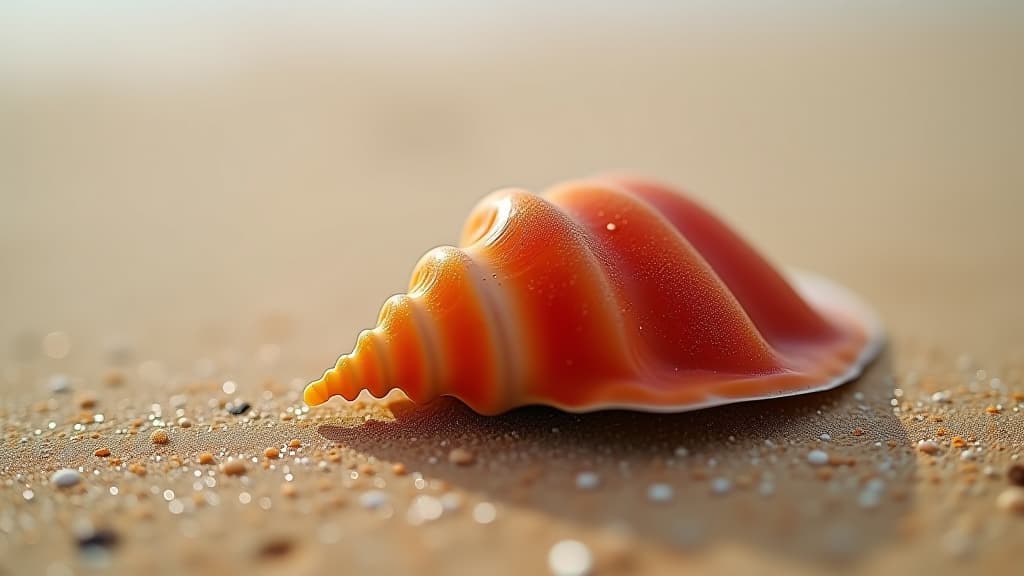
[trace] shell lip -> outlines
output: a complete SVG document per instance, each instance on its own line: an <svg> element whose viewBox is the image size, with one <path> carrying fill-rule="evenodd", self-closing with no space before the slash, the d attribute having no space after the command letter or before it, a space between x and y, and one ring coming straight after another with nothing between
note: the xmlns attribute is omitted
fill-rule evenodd
<svg viewBox="0 0 1024 576"><path fill-rule="evenodd" d="M866 333L867 339L856 359L852 361L845 371L818 385L812 387L748 396L741 398L708 396L707 401L682 405L661 405L618 403L596 403L583 406L571 406L548 402L537 404L556 408L564 412L581 414L602 411L621 410L652 413L682 413L721 406L796 396L835 389L862 376L866 370L879 356L887 342L886 332L879 316L861 297L835 282L815 273L799 270L790 270L788 276L798 292L818 310L830 316L833 310L839 309L856 318Z"/></svg>

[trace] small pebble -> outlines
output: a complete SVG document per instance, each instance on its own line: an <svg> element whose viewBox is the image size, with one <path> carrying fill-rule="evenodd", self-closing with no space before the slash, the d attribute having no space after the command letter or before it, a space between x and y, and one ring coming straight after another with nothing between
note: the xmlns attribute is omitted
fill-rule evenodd
<svg viewBox="0 0 1024 576"><path fill-rule="evenodd" d="M123 384L125 379L124 374L117 370L113 370L106 373L103 377L103 382L109 387L118 387Z"/></svg>
<svg viewBox="0 0 1024 576"><path fill-rule="evenodd" d="M117 533L107 529L99 529L79 536L77 540L78 546L83 549L105 548L104 549L112 548L117 545L119 539Z"/></svg>
<svg viewBox="0 0 1024 576"><path fill-rule="evenodd" d="M593 556L589 548L581 542L574 540L564 540L557 542L548 552L548 566L553 576L585 576L591 573L593 566Z"/></svg>
<svg viewBox="0 0 1024 576"><path fill-rule="evenodd" d="M228 476L240 476L245 474L247 469L244 461L236 459L224 463L221 467L221 471Z"/></svg>
<svg viewBox="0 0 1024 576"><path fill-rule="evenodd" d="M162 429L158 429L151 432L150 439L153 444L159 445L163 445L168 444L170 440L168 435L166 431Z"/></svg>
<svg viewBox="0 0 1024 576"><path fill-rule="evenodd" d="M653 502L666 502L671 500L674 495L674 490L670 485L662 483L656 483L650 485L648 488L647 495L648 499Z"/></svg>
<svg viewBox="0 0 1024 576"><path fill-rule="evenodd" d="M263 558L268 559L273 559L283 557L289 555L295 546L291 540L283 538L275 538L266 542L259 548L258 555Z"/></svg>
<svg viewBox="0 0 1024 576"><path fill-rule="evenodd" d="M406 466L401 463L395 463L392 467L392 472L397 476L403 476L407 473Z"/></svg>
<svg viewBox="0 0 1024 576"><path fill-rule="evenodd" d="M68 393L71 389L71 380L66 374L54 374L49 379L49 384L50 390L54 393Z"/></svg>
<svg viewBox="0 0 1024 576"><path fill-rule="evenodd" d="M811 450L807 455L807 461L811 464L817 466L828 464L829 460L829 455L825 452L821 450Z"/></svg>
<svg viewBox="0 0 1024 576"><path fill-rule="evenodd" d="M450 492L441 496L440 501L445 511L454 511L459 509L462 504L462 498L458 493Z"/></svg>
<svg viewBox="0 0 1024 576"><path fill-rule="evenodd" d="M732 487L732 482L728 478L722 477L717 477L711 481L711 489L714 494L723 495L731 491Z"/></svg>
<svg viewBox="0 0 1024 576"><path fill-rule="evenodd" d="M109 448L100 448L94 451L94 456L101 457L106 457L110 456L111 452Z"/></svg>
<svg viewBox="0 0 1024 576"><path fill-rule="evenodd" d="M242 401L233 403L227 406L227 410L230 414L238 416L246 413L251 407L249 403Z"/></svg>
<svg viewBox="0 0 1024 576"><path fill-rule="evenodd" d="M269 447L264 450L264 454L266 458L271 459L276 459L280 457L280 450L275 447Z"/></svg>
<svg viewBox="0 0 1024 576"><path fill-rule="evenodd" d="M293 498L298 495L298 491L294 484L287 482L281 485L280 489L281 495L289 498Z"/></svg>
<svg viewBox="0 0 1024 576"><path fill-rule="evenodd" d="M56 471L50 478L51 483L60 488L66 488L74 486L78 484L82 481L82 477L80 473L75 470L66 468Z"/></svg>
<svg viewBox="0 0 1024 576"><path fill-rule="evenodd" d="M178 419L178 425L183 428L189 428L192 426L192 422L188 418L184 417Z"/></svg>
<svg viewBox="0 0 1024 576"><path fill-rule="evenodd" d="M455 448L449 452L449 462L456 465L462 466L469 465L475 462L475 454L468 450L461 448Z"/></svg>
<svg viewBox="0 0 1024 576"><path fill-rule="evenodd" d="M822 433L818 438L822 441L828 442L832 439L830 434L826 433Z"/></svg>
<svg viewBox="0 0 1024 576"><path fill-rule="evenodd" d="M480 502L474 506L472 513L474 521L480 524L490 524L497 518L497 510L495 506L489 502Z"/></svg>
<svg viewBox="0 0 1024 576"><path fill-rule="evenodd" d="M290 448L295 449L302 447L302 442L298 439L292 439L288 444L289 449Z"/></svg>
<svg viewBox="0 0 1024 576"><path fill-rule="evenodd" d="M360 505L367 509L376 509L385 505L389 502L389 498L388 494L380 490L371 490L362 494L359 499Z"/></svg>
<svg viewBox="0 0 1024 576"><path fill-rule="evenodd" d="M208 452L202 452L197 456L197 460L199 464L207 465L215 463L215 459L212 453Z"/></svg>
<svg viewBox="0 0 1024 576"><path fill-rule="evenodd" d="M1014 485L1024 487L1024 465L1018 464L1014 464L1009 469L1007 474L1009 482Z"/></svg>
<svg viewBox="0 0 1024 576"><path fill-rule="evenodd" d="M931 440L923 440L917 443L917 448L920 452L931 455L938 453L940 450L940 446L935 442Z"/></svg>
<svg viewBox="0 0 1024 576"><path fill-rule="evenodd" d="M1015 514L1024 515L1024 488L1013 486L1003 490L996 499L996 504L999 509Z"/></svg>
<svg viewBox="0 0 1024 576"><path fill-rule="evenodd" d="M600 478L595 472L580 472L576 477L575 483L577 488L583 490L591 490L597 488L600 483Z"/></svg>
<svg viewBox="0 0 1024 576"><path fill-rule="evenodd" d="M418 524L431 521L436 520L442 516L444 512L444 507L439 498L430 495L422 494L415 497L410 505L408 512L408 519L411 524Z"/></svg>

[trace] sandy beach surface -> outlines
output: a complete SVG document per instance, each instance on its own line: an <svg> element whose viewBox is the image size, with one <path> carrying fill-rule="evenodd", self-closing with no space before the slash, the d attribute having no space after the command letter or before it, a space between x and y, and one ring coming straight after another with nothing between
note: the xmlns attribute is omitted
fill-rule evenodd
<svg viewBox="0 0 1024 576"><path fill-rule="evenodd" d="M309 9L247 8L227 2L176 8L0 7L0 439L0 574L407 574L937 573L1012 572L1024 530L1024 424L1024 307L1020 302L1024 240L1024 10L1011 4L907 3L897 8L789 3L747 9L641 2L628 13L600 2L587 9L479 9L471 6ZM780 265L819 272L853 289L876 308L889 331L889 347L860 380L829 392L672 415L608 411L584 416L531 407L488 419L449 399L418 407L396 397L306 408L300 392L371 326L385 297L404 290L413 265L427 248L456 241L462 220L477 199L499 186L533 188L609 170L642 173L686 188Z"/></svg>

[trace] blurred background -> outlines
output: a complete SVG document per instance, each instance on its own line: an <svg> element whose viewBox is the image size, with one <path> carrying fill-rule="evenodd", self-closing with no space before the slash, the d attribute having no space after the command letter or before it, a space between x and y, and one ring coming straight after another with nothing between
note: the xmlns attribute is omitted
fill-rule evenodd
<svg viewBox="0 0 1024 576"><path fill-rule="evenodd" d="M455 242L463 219L477 199L498 186L524 186L538 191L558 181L613 169L640 173L684 187L724 217L777 263L823 272L861 293L878 308L896 339L989 358L1023 351L1021 289L1024 240L1024 4L1017 2L670 1L472 2L467 0L302 2L5 1L0 9L0 342L9 343L6 366L44 354L63 367L84 366L127 347L144 358L179 364L216 351L243 362L257 354L280 354L314 376L353 344L358 329L372 326L386 296L405 289L412 265L432 245Z"/></svg>

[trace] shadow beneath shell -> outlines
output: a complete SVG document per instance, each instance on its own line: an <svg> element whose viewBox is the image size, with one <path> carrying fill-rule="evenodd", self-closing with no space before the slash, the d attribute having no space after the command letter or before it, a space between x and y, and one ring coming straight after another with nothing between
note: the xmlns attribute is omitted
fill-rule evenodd
<svg viewBox="0 0 1024 576"><path fill-rule="evenodd" d="M893 388L888 351L858 381L827 392L740 404L678 414L651 414L623 411L571 414L544 407L526 407L495 417L480 416L456 400L442 399L425 406L396 407L394 422L370 421L355 427L324 425L319 430L323 437L381 460L399 462L430 479L439 479L504 506L531 509L546 517L566 520L685 553L722 545L781 555L780 561L803 563L851 563L898 537L902 518L910 508L911 486L916 459L905 432L890 403ZM469 464L450 461L451 450L458 448L471 452L476 458ZM822 450L831 458L828 465L814 465L807 456L812 450ZM577 476L585 471L596 475L597 485L588 489L586 479ZM671 486L671 496L654 487L657 483Z"/></svg>

